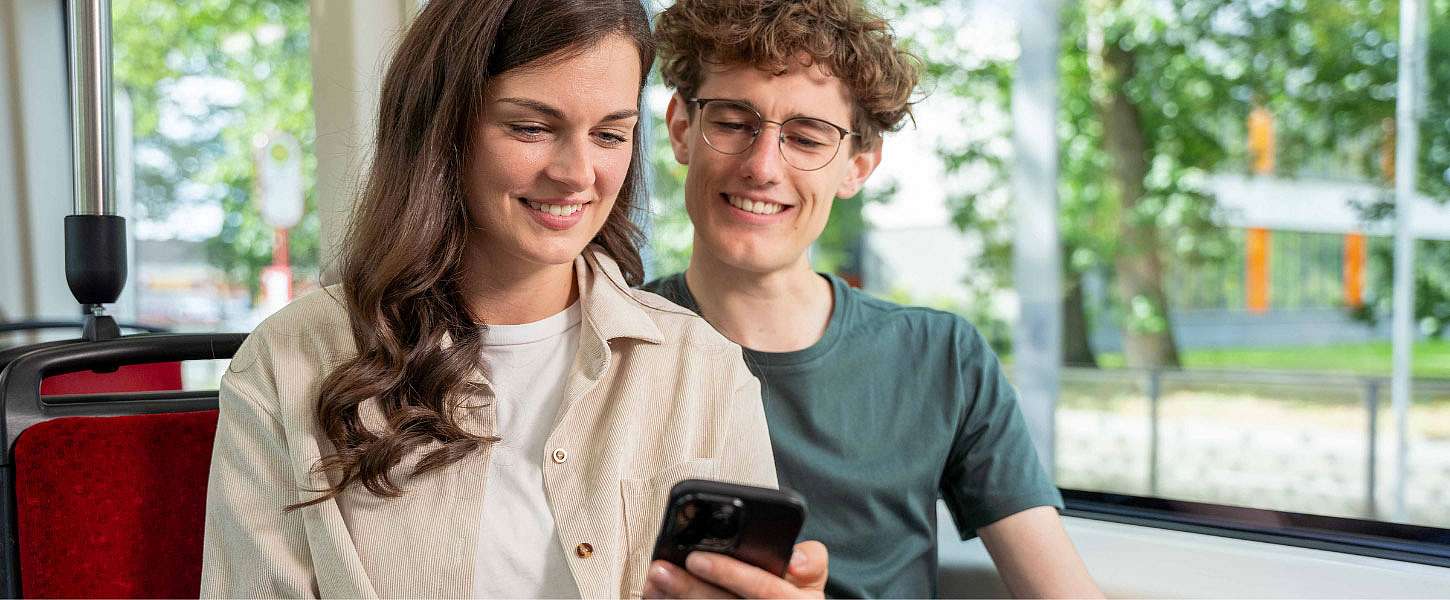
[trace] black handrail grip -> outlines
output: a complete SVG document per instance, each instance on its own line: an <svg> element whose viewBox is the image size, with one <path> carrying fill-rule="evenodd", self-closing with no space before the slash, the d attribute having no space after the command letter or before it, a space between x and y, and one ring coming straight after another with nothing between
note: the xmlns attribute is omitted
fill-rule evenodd
<svg viewBox="0 0 1450 600"><path fill-rule="evenodd" d="M57 340L35 344L12 347L0 349L0 373L9 364L20 357L32 352L44 349L79 343L87 343L83 340L77 339L70 339L66 340Z"/></svg>
<svg viewBox="0 0 1450 600"><path fill-rule="evenodd" d="M63 402L53 408L40 399L40 384L45 377L88 370L109 369L128 365L178 361L230 359L245 339L246 334L206 334L141 334L88 343L71 343L35 350L16 358L0 372L0 395L5 417L0 422L7 448L12 447L20 432L7 422L12 418L36 413L37 418L57 411Z"/></svg>
<svg viewBox="0 0 1450 600"><path fill-rule="evenodd" d="M205 399L216 400L218 393L216 389L208 390L185 390L130 392L51 395L42 396L41 401L49 411L62 411L71 406L86 406L107 405L137 401L158 402L172 402Z"/></svg>
<svg viewBox="0 0 1450 600"><path fill-rule="evenodd" d="M69 373L147 363L199 360L230 359L248 334L236 333L172 333L168 334L137 334L96 342L77 342L56 347L40 349L17 358L9 365L11 380L36 379ZM38 393L38 385L32 393Z"/></svg>

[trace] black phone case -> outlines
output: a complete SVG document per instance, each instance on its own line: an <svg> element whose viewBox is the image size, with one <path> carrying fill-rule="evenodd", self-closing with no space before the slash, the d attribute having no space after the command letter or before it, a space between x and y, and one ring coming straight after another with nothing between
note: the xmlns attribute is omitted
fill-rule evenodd
<svg viewBox="0 0 1450 600"><path fill-rule="evenodd" d="M684 568L686 558L693 548L679 549L667 540L670 520L675 506L683 496L694 493L701 493L739 498L746 507L741 523L739 541L727 554L778 576L784 575L805 517L805 503L796 492L697 479L687 479L679 482L671 489L655 544L653 560L665 560Z"/></svg>

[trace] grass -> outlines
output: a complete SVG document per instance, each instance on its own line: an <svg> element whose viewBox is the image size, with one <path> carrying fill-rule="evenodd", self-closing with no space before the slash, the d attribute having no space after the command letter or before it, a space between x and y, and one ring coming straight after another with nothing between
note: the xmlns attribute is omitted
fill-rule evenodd
<svg viewBox="0 0 1450 600"><path fill-rule="evenodd" d="M1181 357L1185 368L1274 370L1283 371L1308 371L1389 376L1391 369L1392 348L1388 341L1351 344L1343 344L1316 346L1292 346L1268 348L1236 348L1191 350L1183 352ZM1415 343L1413 351L1412 377L1450 379L1450 340L1428 340ZM1125 366L1121 353L1103 353L1098 356L1099 367L1114 368Z"/></svg>

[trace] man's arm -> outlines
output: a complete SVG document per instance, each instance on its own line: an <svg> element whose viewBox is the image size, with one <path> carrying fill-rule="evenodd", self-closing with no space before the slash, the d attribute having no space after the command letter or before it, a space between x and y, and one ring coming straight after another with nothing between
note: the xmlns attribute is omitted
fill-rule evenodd
<svg viewBox="0 0 1450 600"><path fill-rule="evenodd" d="M1103 597L1069 538L1055 509L1049 506L1039 506L1010 515L977 530L996 566L999 574L1011 595L1017 598L1099 598Z"/></svg>

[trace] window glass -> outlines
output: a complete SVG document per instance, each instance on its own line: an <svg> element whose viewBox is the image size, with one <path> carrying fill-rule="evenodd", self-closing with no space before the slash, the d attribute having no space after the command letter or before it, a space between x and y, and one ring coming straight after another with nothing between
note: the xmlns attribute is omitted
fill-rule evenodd
<svg viewBox="0 0 1450 600"><path fill-rule="evenodd" d="M1450 527L1442 507L1450 480L1450 449L1442 433L1450 371L1444 303L1446 212L1450 151L1436 152L1450 140L1444 97L1450 74L1436 57L1450 50L1450 36L1431 25L1429 112L1420 126L1419 204L1439 215L1418 226L1414 397L1406 440L1410 459L1403 478L1394 465L1399 438L1390 407L1390 326L1398 3L1370 0L1333 3L1204 0L1172 1L1072 2L1063 14L1061 77L1061 218L1069 283L1085 293L1065 298L1065 314L1084 314L1085 330L1067 329L1068 353L1057 417L1057 477L1063 487ZM1444 22L1448 3L1434 0L1431 21Z"/></svg>
<svg viewBox="0 0 1450 600"><path fill-rule="evenodd" d="M135 266L129 281L135 289L136 321L180 331L249 331L257 322L318 281L318 226L313 193L315 165L307 0L275 0L172 2L153 0L116 0L112 6L113 73L117 108L118 189L129 208ZM209 379L216 366L201 365L205 371L188 374L188 379Z"/></svg>

